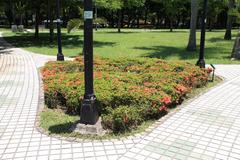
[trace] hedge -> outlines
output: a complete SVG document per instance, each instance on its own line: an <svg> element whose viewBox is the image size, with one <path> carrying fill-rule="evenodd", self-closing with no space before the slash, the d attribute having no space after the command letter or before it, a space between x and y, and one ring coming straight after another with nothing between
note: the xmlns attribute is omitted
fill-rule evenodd
<svg viewBox="0 0 240 160"><path fill-rule="evenodd" d="M94 81L95 93L97 97L98 108L102 118L102 124L105 128L113 131L114 132L120 132L135 128L144 121L151 119L157 119L168 113L168 108L181 104L185 96L195 88L204 86L208 81L209 74L211 71L197 67L189 63L178 61L173 61L169 62L157 59L121 59L113 60L96 58L94 62ZM79 114L81 106L81 102L84 92L84 70L82 57L78 57L74 61L56 62L48 62L41 71L44 83L45 103L50 108L60 108L71 114Z"/></svg>

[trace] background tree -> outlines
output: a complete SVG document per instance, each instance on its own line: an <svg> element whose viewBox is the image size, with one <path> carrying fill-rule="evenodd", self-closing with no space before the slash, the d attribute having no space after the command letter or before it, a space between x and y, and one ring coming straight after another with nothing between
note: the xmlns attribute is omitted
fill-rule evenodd
<svg viewBox="0 0 240 160"><path fill-rule="evenodd" d="M191 16L190 31L189 39L187 49L189 51L196 51L197 48L196 45L197 47L196 42L196 35L197 23L198 15L199 1L197 0L191 0Z"/></svg>
<svg viewBox="0 0 240 160"><path fill-rule="evenodd" d="M231 29L232 31L233 16L230 14L229 14L233 9L234 11L235 5L235 0L229 0L228 5L228 16L227 21L226 30L224 38L226 40L231 40L232 36Z"/></svg>
<svg viewBox="0 0 240 160"><path fill-rule="evenodd" d="M15 5L15 13L17 17L19 20L19 25L23 25L23 18L26 7L26 1L22 0L23 1L20 0L16 2Z"/></svg>
<svg viewBox="0 0 240 160"><path fill-rule="evenodd" d="M212 30L214 26L213 25L217 22L218 16L221 12L225 10L226 6L226 2L219 0L209 0L208 6L208 10L207 17L208 21L209 31L213 31Z"/></svg>

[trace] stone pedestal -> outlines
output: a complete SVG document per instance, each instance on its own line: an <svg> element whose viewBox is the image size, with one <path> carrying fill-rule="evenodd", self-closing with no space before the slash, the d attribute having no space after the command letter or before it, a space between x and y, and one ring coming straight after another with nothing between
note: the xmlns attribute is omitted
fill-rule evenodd
<svg viewBox="0 0 240 160"><path fill-rule="evenodd" d="M24 30L24 26L23 25L19 25L18 28L18 29L19 32L23 32Z"/></svg>
<svg viewBox="0 0 240 160"><path fill-rule="evenodd" d="M101 123L101 118L99 118L99 119L95 125L87 125L79 123L79 122L75 124L72 128L72 131L77 132L83 135L95 135L102 136L107 132L103 130Z"/></svg>
<svg viewBox="0 0 240 160"><path fill-rule="evenodd" d="M12 32L17 32L18 30L17 25L12 25L11 28Z"/></svg>

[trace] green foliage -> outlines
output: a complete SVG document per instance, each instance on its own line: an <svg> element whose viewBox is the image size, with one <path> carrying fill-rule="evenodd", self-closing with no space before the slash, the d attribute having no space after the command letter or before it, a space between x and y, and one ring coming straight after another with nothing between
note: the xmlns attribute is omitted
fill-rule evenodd
<svg viewBox="0 0 240 160"><path fill-rule="evenodd" d="M116 11L123 8L129 8L138 7L142 7L145 3L146 0L126 0L128 1L124 0L97 0L97 5L103 8L108 9L114 11Z"/></svg>
<svg viewBox="0 0 240 160"><path fill-rule="evenodd" d="M95 87L95 91L98 101L99 110L102 116L102 122L104 127L113 131L118 132L137 127L143 121L159 118L167 113L167 108L175 106L181 103L186 94L190 92L194 88L200 87L206 84L208 80L208 75L207 70L203 70L190 64L182 62L174 62L169 63L161 60L131 59L106 60L100 59L96 59L94 63L95 65L94 79ZM60 108L68 113L75 114L79 112L81 106L81 102L84 91L83 65L82 58L78 58L75 62L49 62L42 70L42 74L44 83L45 99L46 105L50 108Z"/></svg>
<svg viewBox="0 0 240 160"><path fill-rule="evenodd" d="M75 31L80 27L84 25L84 21L81 19L71 19L68 23L67 28L67 32L70 33ZM107 22L108 21L104 18L96 18L95 20L94 18L94 23L97 24L97 23L102 24L106 24Z"/></svg>
<svg viewBox="0 0 240 160"><path fill-rule="evenodd" d="M101 24L107 24L107 20L104 18L95 18L94 21L95 24L98 24L96 23Z"/></svg>
<svg viewBox="0 0 240 160"><path fill-rule="evenodd" d="M123 0L98 0L96 1L98 6L104 8L114 11L118 10L122 8L124 4L123 5Z"/></svg>
<svg viewBox="0 0 240 160"><path fill-rule="evenodd" d="M72 19L68 22L67 27L67 32L69 33L76 30L81 26L83 25L83 20L79 19Z"/></svg>
<svg viewBox="0 0 240 160"><path fill-rule="evenodd" d="M126 106L120 106L114 109L110 108L110 110L107 114L103 114L102 117L104 120L103 127L107 129L110 129L116 132L121 132L132 129L133 128L138 126L143 120L141 116L140 112L136 107Z"/></svg>

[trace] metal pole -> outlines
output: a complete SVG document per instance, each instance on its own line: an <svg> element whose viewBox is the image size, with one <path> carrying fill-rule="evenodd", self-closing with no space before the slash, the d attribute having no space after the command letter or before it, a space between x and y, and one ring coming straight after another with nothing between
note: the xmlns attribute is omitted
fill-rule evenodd
<svg viewBox="0 0 240 160"><path fill-rule="evenodd" d="M206 30L207 14L208 0L204 0L204 4L202 17L201 28L201 37L200 48L199 59L197 63L198 66L202 68L205 68L205 58L204 60L205 52L205 38Z"/></svg>
<svg viewBox="0 0 240 160"><path fill-rule="evenodd" d="M61 26L60 11L60 0L57 0L57 30L58 44L58 48L57 61L64 61L64 56L62 52L62 43L61 30Z"/></svg>
<svg viewBox="0 0 240 160"><path fill-rule="evenodd" d="M93 7L92 0L84 0L84 62L85 70L84 68L85 84L85 91L84 98L82 102L80 123L93 125L97 122L99 117L96 104L96 96L94 95L93 82Z"/></svg>

